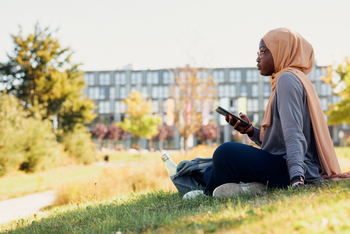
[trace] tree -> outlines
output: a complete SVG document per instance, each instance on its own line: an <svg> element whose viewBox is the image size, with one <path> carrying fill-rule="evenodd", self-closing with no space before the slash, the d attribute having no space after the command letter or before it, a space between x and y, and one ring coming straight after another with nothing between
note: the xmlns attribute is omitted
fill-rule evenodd
<svg viewBox="0 0 350 234"><path fill-rule="evenodd" d="M34 33L24 37L22 36L21 29L18 35L11 35L14 43L14 50L12 56L8 54L9 61L6 63L0 63L0 82L4 84L6 92L11 93L21 100L25 108L29 111L32 116L39 116L43 119L48 119L52 121L57 116L59 133L72 131L76 126L91 122L97 116L90 111L95 108L92 101L84 97L80 92L84 87L83 72L78 69L80 64L74 64L70 62L72 54L69 48L61 48L57 39L53 38L49 28L41 29L36 23Z"/></svg>
<svg viewBox="0 0 350 234"><path fill-rule="evenodd" d="M152 116L152 107L150 103L143 101L142 95L139 91L134 91L129 94L129 98L122 100L129 108L124 112L130 116L126 118L125 117L123 122L115 124L124 130L124 131L128 131L139 138L140 150L140 156L141 154L141 136L147 139L151 139L151 137L158 134L158 124L162 123L162 119L156 114Z"/></svg>
<svg viewBox="0 0 350 234"><path fill-rule="evenodd" d="M105 136L103 137L106 139L108 139L114 141L114 142L118 140L119 139L120 139L122 133L122 129L118 128L113 122L109 127Z"/></svg>
<svg viewBox="0 0 350 234"><path fill-rule="evenodd" d="M218 129L217 125L213 122L212 121L207 125L202 125L200 129L195 134L195 135L199 140L208 142L213 140L217 138L218 136Z"/></svg>
<svg viewBox="0 0 350 234"><path fill-rule="evenodd" d="M204 108L211 109L211 106L215 97L214 83L212 78L204 69L191 68L188 66L181 69L176 69L175 74L176 84L173 90L173 94L175 101L174 122L180 134L183 138L184 148L185 152L188 152L187 141L190 136L199 130L202 124L202 115L201 111Z"/></svg>
<svg viewBox="0 0 350 234"><path fill-rule="evenodd" d="M102 147L101 142L102 144L102 140L106 134L108 130L105 124L101 123L96 123L98 124L95 124L91 132L92 136L96 138L97 138L98 141L100 145L99 144L100 149Z"/></svg>
<svg viewBox="0 0 350 234"><path fill-rule="evenodd" d="M338 95L341 99L340 101L330 106L329 110L325 112L329 117L328 124L338 124L345 123L350 124L350 117L349 119L350 113L350 63L349 58L345 58L344 63L338 65L335 69L331 66L328 67L327 77L324 77L324 81L332 85L333 92Z"/></svg>
<svg viewBox="0 0 350 234"><path fill-rule="evenodd" d="M152 137L150 142L151 144L151 141L158 141L159 143L159 147L161 151L163 148L162 144L164 140L169 139L173 139L175 134L174 129L172 126L169 126L165 124L161 124L163 125L158 125L158 134Z"/></svg>

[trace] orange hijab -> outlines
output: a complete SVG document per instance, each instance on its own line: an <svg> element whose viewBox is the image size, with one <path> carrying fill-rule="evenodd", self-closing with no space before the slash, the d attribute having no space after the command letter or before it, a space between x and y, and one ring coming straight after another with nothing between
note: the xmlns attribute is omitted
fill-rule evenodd
<svg viewBox="0 0 350 234"><path fill-rule="evenodd" d="M302 83L306 91L309 110L314 133L315 137L317 150L322 170L321 176L325 179L330 179L337 180L341 178L350 178L350 172L341 174L341 170L339 164L329 132L321 105L315 90L307 75L313 68L314 64L314 52L311 44L308 42L295 31L285 28L280 28L269 31L262 39L271 53L274 61L274 72L270 78L272 95L271 95L267 106L262 124L260 135L260 139L262 142L266 127L270 126L271 120L271 107L278 78L283 72L292 72Z"/></svg>

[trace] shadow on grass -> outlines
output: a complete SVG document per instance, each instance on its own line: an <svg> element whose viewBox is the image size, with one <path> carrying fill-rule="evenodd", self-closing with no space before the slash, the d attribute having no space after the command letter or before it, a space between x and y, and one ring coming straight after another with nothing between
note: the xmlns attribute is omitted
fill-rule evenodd
<svg viewBox="0 0 350 234"><path fill-rule="evenodd" d="M350 181L333 182L328 185L321 188L309 190L294 190L286 189L282 190L276 189L267 191L265 195L247 194L240 194L239 197L233 197L229 199L218 199L211 197L200 197L190 200L183 200L181 194L162 191L139 195L132 194L126 198L118 198L94 203L78 204L71 207L54 207L49 216L40 220L31 219L27 220L20 220L12 224L13 230L7 233L115 233L119 231L123 233L156 233L160 232L173 233L196 233L201 229L206 233L214 232L220 229L232 229L238 227L243 224L251 223L260 220L262 217L254 213L253 207L264 206L267 212L276 212L276 207L268 205L293 196L309 196L313 193L336 190L350 187Z"/></svg>

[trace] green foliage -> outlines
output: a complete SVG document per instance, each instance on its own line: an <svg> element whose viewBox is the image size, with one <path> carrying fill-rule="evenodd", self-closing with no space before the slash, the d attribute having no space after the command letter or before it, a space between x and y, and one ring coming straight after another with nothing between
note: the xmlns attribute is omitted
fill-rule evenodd
<svg viewBox="0 0 350 234"><path fill-rule="evenodd" d="M21 163L20 169L29 172L41 171L58 166L64 161L63 158L62 151L58 150L59 148L59 144L56 140L56 136L52 130L52 125L51 121L32 118L26 118L23 122L23 129L25 129L25 132L22 137L24 138L23 145L22 145L24 152L24 162Z"/></svg>
<svg viewBox="0 0 350 234"><path fill-rule="evenodd" d="M86 131L84 127L79 127L74 130L74 131L67 133L63 136L62 141L61 141L64 146L65 151L69 154L69 156L75 160L75 162L85 164L90 164L97 160L96 159L95 150L91 140L91 134Z"/></svg>
<svg viewBox="0 0 350 234"><path fill-rule="evenodd" d="M73 130L77 124L89 123L97 116L90 111L95 108L92 101L84 97L80 92L84 87L83 72L78 69L79 64L73 64L69 61L72 54L69 48L61 48L58 40L53 38L48 28L42 30L37 23L34 33L27 36L23 37L20 30L19 35L11 35L14 43L14 48L13 55L8 55L9 61L0 65L0 82L4 83L8 93L12 93L22 101L22 103L32 116L40 116L44 119L48 119L52 121L53 117L57 116L58 122L59 134Z"/></svg>
<svg viewBox="0 0 350 234"><path fill-rule="evenodd" d="M0 98L0 177L6 173L16 169L19 164L24 160L23 150L23 146L24 140L22 137L25 132L22 123L26 115L26 113L21 105L19 105L18 100L12 95L1 95Z"/></svg>
<svg viewBox="0 0 350 234"><path fill-rule="evenodd" d="M330 124L338 124L345 123L350 124L350 117L349 119L350 113L350 62L348 58L345 58L344 63L339 65L335 70L330 66L328 69L328 76L324 79L326 83L332 84L333 92L336 90L341 90L335 93L341 97L341 101L330 106L329 110L325 112L329 117L328 122ZM334 72L339 76L339 77L335 76Z"/></svg>
<svg viewBox="0 0 350 234"><path fill-rule="evenodd" d="M31 117L27 117L27 111L25 111L19 100L12 95L2 94L0 97L0 176L13 170L20 169L31 172L41 170L55 166L59 163L59 151L57 151L58 144L56 141L56 137L52 130L52 123L46 120L44 121Z"/></svg>
<svg viewBox="0 0 350 234"><path fill-rule="evenodd" d="M124 113L129 114L130 117L124 119L124 121L116 124L125 131L129 131L132 134L136 136L143 137L147 139L151 139L151 137L158 134L158 125L162 122L162 118L157 115L151 115L152 111L152 107L150 103L143 101L142 94L136 91L130 93L129 98L122 101L128 106L128 110Z"/></svg>

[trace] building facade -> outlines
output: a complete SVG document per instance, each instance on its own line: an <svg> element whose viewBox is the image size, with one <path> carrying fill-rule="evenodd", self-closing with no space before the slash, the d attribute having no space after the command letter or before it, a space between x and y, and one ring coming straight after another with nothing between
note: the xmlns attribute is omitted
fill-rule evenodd
<svg viewBox="0 0 350 234"><path fill-rule="evenodd" d="M136 90L142 93L152 104L154 113L158 113L166 123L167 112L166 103L167 99L172 98L170 91L170 87L175 85L175 72L171 69L160 69L158 70L125 70L103 71L87 71L84 76L84 79L87 84L83 92L89 99L93 100L98 109L94 111L99 115L88 127L92 128L95 123L102 122L108 126L113 122L123 121L125 116L124 112L126 107L122 100L128 97L129 93ZM242 110L242 105L238 100L244 100L244 108L249 119L260 127L263 118L265 109L271 92L269 77L262 77L256 68L246 67L241 68L209 68L199 72L201 77L212 76L216 84L217 95L218 99L216 105L223 105L231 111L237 113ZM321 105L323 110L327 110L330 103L333 104L340 100L338 96L333 95L331 85L324 82L321 77L326 75L326 67L315 66L308 76L312 83L319 97ZM223 117L212 111L209 117L219 125L220 137L216 140L219 144L225 142L234 140L234 132L232 128L223 121ZM338 132L341 126L331 126L330 131L335 146L339 144ZM174 150L180 148L180 135L176 132L173 146ZM147 141L144 138L142 143L144 148L148 147ZM196 145L197 141L194 137L193 145ZM126 144L126 148L131 147L131 144Z"/></svg>

